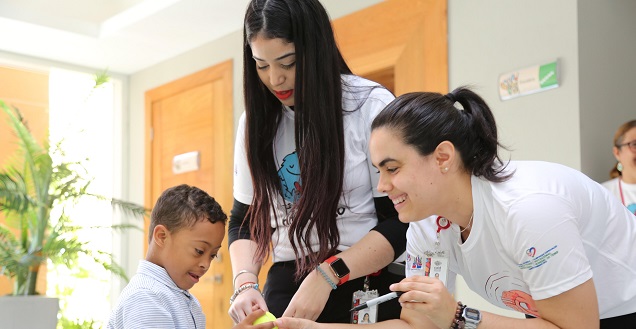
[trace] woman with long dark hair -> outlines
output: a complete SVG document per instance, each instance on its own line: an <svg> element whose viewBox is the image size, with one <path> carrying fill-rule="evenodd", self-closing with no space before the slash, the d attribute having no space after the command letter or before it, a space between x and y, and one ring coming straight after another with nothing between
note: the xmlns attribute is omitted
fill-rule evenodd
<svg viewBox="0 0 636 329"><path fill-rule="evenodd" d="M367 157L371 121L394 97L390 91L378 84L352 74L338 50L328 15L318 0L252 0L247 8L244 24L244 93L246 110L239 123L235 149L234 198L228 233L235 291L231 299L230 315L237 323L256 307L270 311L276 316L290 316L328 322L349 322L354 292L377 289L380 294L387 293L389 284L401 280L385 268L405 251L407 224L400 223L389 199L374 189L379 174ZM395 301L378 308L378 320L399 317L399 304ZM273 262L261 296L258 276L263 260L272 255Z"/></svg>

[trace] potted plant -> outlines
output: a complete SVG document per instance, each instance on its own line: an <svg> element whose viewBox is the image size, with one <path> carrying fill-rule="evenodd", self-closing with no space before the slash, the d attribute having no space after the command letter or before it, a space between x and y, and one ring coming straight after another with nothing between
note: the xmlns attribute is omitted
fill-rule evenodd
<svg viewBox="0 0 636 329"><path fill-rule="evenodd" d="M39 144L30 131L18 109L7 106L4 102L0 101L3 117L8 116L10 125L17 136L18 154L8 166L0 168L0 210L4 218L4 223L0 223L0 274L12 278L14 286L12 297L1 297L13 307L25 302L28 307L28 320L17 320L17 314L8 310L7 306L0 305L0 320L7 317L15 323L5 326L0 323L0 328L14 328L18 321L38 320L44 316L34 315L33 302L47 298L24 299L16 296L37 296L36 282L41 266L49 261L56 265L73 266L81 253L87 255L117 275L125 278L125 272L112 258L111 254L103 252L95 252L87 247L87 241L82 241L76 233L82 228L72 223L64 211L59 211L59 215L52 216L52 210L56 207L62 207L72 205L80 199L90 197L110 202L127 213L140 217L147 213L146 209L135 204L93 194L88 191L91 180L86 178L87 174L79 162L55 162L49 152L61 152L60 147L51 150L48 140ZM54 306L52 328L54 328L57 321L58 300L54 299L48 302ZM34 324L26 324L30 328L45 328L43 323L38 322ZM132 226L112 226L113 229ZM1 312L12 312L6 315Z"/></svg>

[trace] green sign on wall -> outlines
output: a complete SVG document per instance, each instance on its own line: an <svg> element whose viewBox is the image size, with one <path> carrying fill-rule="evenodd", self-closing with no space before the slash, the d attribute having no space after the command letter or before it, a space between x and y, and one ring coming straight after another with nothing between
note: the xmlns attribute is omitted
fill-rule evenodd
<svg viewBox="0 0 636 329"><path fill-rule="evenodd" d="M521 96L535 93L559 87L558 60L555 61L541 65L537 65L515 71L502 74L499 78L499 92L501 100L506 100Z"/></svg>

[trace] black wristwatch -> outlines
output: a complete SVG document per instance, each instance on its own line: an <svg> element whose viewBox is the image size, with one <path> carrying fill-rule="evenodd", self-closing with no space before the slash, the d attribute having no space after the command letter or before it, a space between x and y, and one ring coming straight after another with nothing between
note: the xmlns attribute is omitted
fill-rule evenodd
<svg viewBox="0 0 636 329"><path fill-rule="evenodd" d="M464 318L465 322L465 329L476 329L478 325L481 321L481 314L479 310L467 307L465 307L463 311L462 317Z"/></svg>
<svg viewBox="0 0 636 329"><path fill-rule="evenodd" d="M349 268L347 266L342 259L335 256L330 256L325 262L329 264L330 268L334 275L338 278L339 282L337 283L338 287L348 281L350 272Z"/></svg>

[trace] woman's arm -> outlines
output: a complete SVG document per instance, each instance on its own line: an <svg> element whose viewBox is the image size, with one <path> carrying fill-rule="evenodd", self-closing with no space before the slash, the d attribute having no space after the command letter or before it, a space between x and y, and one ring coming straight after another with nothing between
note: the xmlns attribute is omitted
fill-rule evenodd
<svg viewBox="0 0 636 329"><path fill-rule="evenodd" d="M350 271L349 281L378 271L386 266L403 253L406 247L406 231L409 225L399 222L394 207L387 196L382 198L376 198L376 210L378 214L379 224L359 241L346 250L336 255L344 261ZM283 316L304 318L314 320L320 315L330 295L332 288L322 275L316 271L312 271L305 279L292 299ZM329 277L331 281L337 284L338 280L327 264L323 262L320 266L324 273ZM315 302L307 303L308 299ZM385 199L378 203L378 199Z"/></svg>
<svg viewBox="0 0 636 329"><path fill-rule="evenodd" d="M509 328L530 329L557 328L568 329L572 328L597 329L600 324L596 294L592 279L572 289L554 297L535 301L541 318L531 319L519 319L502 316L487 312L482 312L482 321L478 324L478 329L505 329ZM399 297L403 307L402 318L414 328L426 328L428 327L417 327L421 320L413 311L424 315L435 324L432 328L445 328L449 327L456 311L456 304L453 298L439 281L426 277L412 277L404 280L400 283L392 286L391 290L408 291Z"/></svg>
<svg viewBox="0 0 636 329"><path fill-rule="evenodd" d="M246 216L249 206L234 199L234 204L230 214L230 218L228 228L228 240L230 257L233 274L233 289L235 290L245 283L250 282L258 283L258 277L262 264L254 262L256 248L256 244L250 240L249 223L245 221ZM230 307L228 312L235 323L241 322L247 315L251 313L255 304L261 309L267 311L267 305L258 290L254 289L249 289L236 296Z"/></svg>

